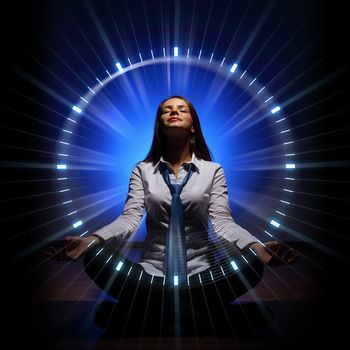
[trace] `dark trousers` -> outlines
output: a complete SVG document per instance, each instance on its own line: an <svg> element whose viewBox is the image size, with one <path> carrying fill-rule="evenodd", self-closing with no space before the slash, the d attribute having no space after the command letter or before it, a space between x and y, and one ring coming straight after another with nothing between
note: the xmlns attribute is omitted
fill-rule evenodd
<svg viewBox="0 0 350 350"><path fill-rule="evenodd" d="M140 310L146 307L167 307L171 309L178 308L182 309L191 308L195 310L211 309L215 311L219 308L223 308L253 287L261 280L263 273L263 263L249 250L240 257L235 257L232 265L233 258L229 255L222 259L221 263L214 266L209 269L189 277L187 282L180 286L168 285L162 277L153 276L147 273L140 264L132 262L117 251L115 246L106 244L93 246L86 253L84 259L85 270L90 277L101 289L127 307L131 305Z"/></svg>

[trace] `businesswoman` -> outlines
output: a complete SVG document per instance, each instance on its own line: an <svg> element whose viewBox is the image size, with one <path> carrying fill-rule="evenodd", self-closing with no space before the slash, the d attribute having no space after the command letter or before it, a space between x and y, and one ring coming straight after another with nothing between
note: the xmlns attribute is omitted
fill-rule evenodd
<svg viewBox="0 0 350 350"><path fill-rule="evenodd" d="M296 258L295 252L276 240L262 244L257 238L235 223L230 208L225 174L221 165L213 161L201 130L200 122L193 104L187 99L181 96L171 96L160 103L157 110L152 145L146 158L135 166L130 177L128 192L123 212L116 220L86 237L68 236L63 239L64 246L61 250L51 246L49 255L59 260L75 260L84 255L85 268L90 277L105 291L122 302L129 303L139 299L142 305L145 296L157 299L160 295L168 300L182 300L183 295L190 295L192 304L197 303L200 308L204 300L209 304L219 300L224 306L254 286L262 279L264 264L274 266L293 263ZM136 263L127 258L122 246L137 228L146 209L147 234L141 259ZM214 239L210 238L208 227L209 218L214 232Z"/></svg>

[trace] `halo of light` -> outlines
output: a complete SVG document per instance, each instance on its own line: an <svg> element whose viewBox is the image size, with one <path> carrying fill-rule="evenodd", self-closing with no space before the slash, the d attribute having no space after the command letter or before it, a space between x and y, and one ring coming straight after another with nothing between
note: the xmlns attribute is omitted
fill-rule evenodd
<svg viewBox="0 0 350 350"><path fill-rule="evenodd" d="M128 79L121 80L130 72L144 72L148 67L152 67L155 73L158 66L167 70L168 78L171 70L181 66L188 80L189 67L196 67L195 75L199 69L206 69L205 75L212 73L216 74L217 79L224 79L224 83L219 80L218 85L222 84L223 88L228 84L239 87L242 93L249 97L242 109L248 109L251 114L241 119L234 125L228 120L223 126L222 138L228 138L241 124L243 128L249 128L247 124L257 112L256 108L261 111L260 120L255 122L266 121L272 131L268 137L264 133L266 139L274 137L277 141L274 145L274 158L277 150L280 155L278 162L269 167L279 172L284 171L284 185L279 191L280 198L271 200L278 203L273 210L266 210L266 213L275 212L274 216L265 217L263 212L257 214L264 218L267 226L263 231L264 236L269 238L274 236L272 232L280 228L287 211L293 189L293 177L289 173L295 169L295 163L291 160L293 155L293 141L290 137L290 131L287 118L283 117L283 108L273 97L266 87L260 84L257 78L252 77L235 62L225 63L225 58L218 60L201 56L179 56L177 50L177 55L172 55L155 58L152 51L152 58L144 60L140 54L141 61L124 67L120 62L116 62L116 71L112 73L106 70L106 77L96 78L97 83L88 87L85 95L73 105L62 128L57 145L58 158L56 168L59 173L58 182L60 201L73 230L82 236L93 232L92 228L98 224L91 225L90 222L105 211L107 207L97 210L91 210L99 202L103 203L110 199L116 198L121 205L125 197L125 190L130 172L136 161L145 156L146 150L146 139L150 147L150 137L143 137L143 127L139 135L137 145L143 144L141 156L139 150L124 155L120 162L111 155L106 155L105 159L98 157L103 156L105 143L99 153L84 147L84 141L88 146L90 140L85 140L79 128L87 128L83 120L88 120L90 125L98 123L93 117L100 113L100 107L97 100L100 94L118 81L130 92L131 87ZM100 172L101 170L113 173L117 171L123 175L125 182L121 181L121 185L110 188L103 188L103 191L82 197L78 187L83 182L80 175L85 172ZM110 119L108 115L103 114L98 122L100 126L107 132L120 135L119 146L129 140L135 129L120 111L114 111L119 115L118 124ZM237 269L242 264L250 264L244 253L238 261L229 256L224 267L226 273L222 272L222 266L212 270L212 274L197 280L202 284L210 283L214 279L224 278L231 273L236 273L231 261L237 261ZM84 164L84 159L89 160L93 152L97 156L94 166ZM149 125L148 134L153 133L153 112L151 122L147 120ZM214 258L228 250L226 245L222 251L215 251ZM258 198L254 200L255 209L260 199ZM256 110L246 107L253 103ZM112 208L117 203L114 201L107 209ZM266 163L259 165L262 169L266 168ZM200 120L204 127L205 118ZM209 233L213 237L212 227ZM238 112L234 118L240 117ZM91 204L85 205L86 200ZM79 143L75 140L80 137ZM87 187L93 186L91 182Z"/></svg>

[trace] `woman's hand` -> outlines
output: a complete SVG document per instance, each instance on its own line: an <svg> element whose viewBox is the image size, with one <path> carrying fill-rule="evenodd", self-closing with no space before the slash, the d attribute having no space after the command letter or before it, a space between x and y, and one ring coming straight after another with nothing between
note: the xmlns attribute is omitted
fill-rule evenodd
<svg viewBox="0 0 350 350"><path fill-rule="evenodd" d="M86 237L72 236L68 236L61 240L55 241L49 246L48 250L43 253L55 260L61 261L65 261L76 260L82 256L92 244L97 244L102 243L100 238L96 236L91 235Z"/></svg>
<svg viewBox="0 0 350 350"><path fill-rule="evenodd" d="M297 252L280 242L276 241L271 241L263 244L259 243L253 243L249 246L256 254L261 261L265 264L272 266L276 266L288 264L292 264L297 260L298 256Z"/></svg>

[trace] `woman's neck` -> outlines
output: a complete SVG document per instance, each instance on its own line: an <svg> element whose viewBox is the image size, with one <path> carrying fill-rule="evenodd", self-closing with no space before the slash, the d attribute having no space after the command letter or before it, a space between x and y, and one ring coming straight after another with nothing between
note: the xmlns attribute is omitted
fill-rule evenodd
<svg viewBox="0 0 350 350"><path fill-rule="evenodd" d="M173 165L180 165L185 161L191 161L192 157L190 149L190 140L187 136L186 138L177 138L172 140L168 138L164 148L164 159Z"/></svg>

